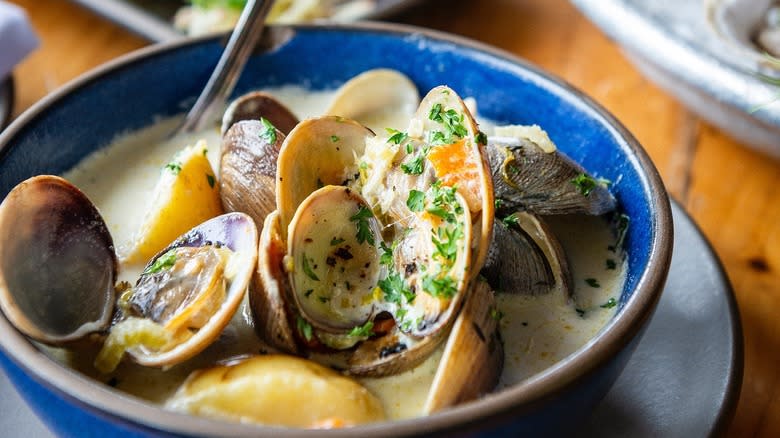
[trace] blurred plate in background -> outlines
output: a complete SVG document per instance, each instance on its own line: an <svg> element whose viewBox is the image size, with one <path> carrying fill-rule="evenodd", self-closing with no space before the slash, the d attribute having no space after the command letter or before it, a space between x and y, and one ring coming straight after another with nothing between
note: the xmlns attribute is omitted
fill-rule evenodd
<svg viewBox="0 0 780 438"><path fill-rule="evenodd" d="M573 4L625 50L630 58L642 73L709 122L718 126L740 141L776 157L780 157L780 88L768 85L755 75L759 72L780 77L780 71L767 69L759 49L736 44L730 35L742 32L748 35L758 23L740 23L741 29L724 29L722 18L739 0L570 0ZM753 0L748 6L764 12L767 8L770 0Z"/></svg>
<svg viewBox="0 0 780 438"><path fill-rule="evenodd" d="M175 13L183 6L187 6L190 2L181 0L71 0L153 42L161 42L183 37L181 33L174 28L172 24ZM354 19L381 19L405 9L419 0L341 0L336 3L347 5L358 3L369 5L365 9L361 7Z"/></svg>
<svg viewBox="0 0 780 438"><path fill-rule="evenodd" d="M0 131L2 131L8 124L12 115L14 91L13 80L11 76L10 76L5 79L0 80Z"/></svg>

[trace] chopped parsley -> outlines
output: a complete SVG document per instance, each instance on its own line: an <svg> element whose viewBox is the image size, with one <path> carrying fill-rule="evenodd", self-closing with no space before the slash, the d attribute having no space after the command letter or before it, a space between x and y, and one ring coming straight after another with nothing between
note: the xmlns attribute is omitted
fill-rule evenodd
<svg viewBox="0 0 780 438"><path fill-rule="evenodd" d="M599 186L599 181L584 173L581 173L571 180L571 183L577 187L582 195L588 197L595 188Z"/></svg>
<svg viewBox="0 0 780 438"><path fill-rule="evenodd" d="M164 168L170 171L175 175L178 175L182 169L182 167L181 163L175 161L171 161L173 162L168 163Z"/></svg>
<svg viewBox="0 0 780 438"><path fill-rule="evenodd" d="M627 233L630 222L630 217L622 212L618 218L617 223L618 221L617 228L617 237L615 247L618 248L622 247L623 242Z"/></svg>
<svg viewBox="0 0 780 438"><path fill-rule="evenodd" d="M504 313L500 310L496 308L492 308L490 312L490 317L495 320L499 321L504 317Z"/></svg>
<svg viewBox="0 0 780 438"><path fill-rule="evenodd" d="M392 272L384 279L379 281L378 285L384 294L385 300L392 303L402 304L402 298L407 303L413 303L416 294L406 285L403 278L396 272Z"/></svg>
<svg viewBox="0 0 780 438"><path fill-rule="evenodd" d="M359 243L368 242L371 246L375 245L374 235L370 228L368 219L373 217L373 214L371 210L365 206L361 205L357 213L350 217L350 221L356 222L357 230L356 236Z"/></svg>
<svg viewBox="0 0 780 438"><path fill-rule="evenodd" d="M384 242L380 240L380 247L383 252L380 257L380 264L390 266L393 262L393 249L397 246L397 241L392 243L391 247L386 246Z"/></svg>
<svg viewBox="0 0 780 438"><path fill-rule="evenodd" d="M424 167L424 161L428 152L429 148L427 146L423 146L415 157L406 163L402 163L400 167L404 173L411 175L419 175L423 173Z"/></svg>
<svg viewBox="0 0 780 438"><path fill-rule="evenodd" d="M176 259L176 253L174 248L156 259L151 266L148 267L144 272L144 274L150 274L157 273L163 270L168 269L174 266Z"/></svg>
<svg viewBox="0 0 780 438"><path fill-rule="evenodd" d="M583 319L586 312L585 310L579 308L575 308L576 313Z"/></svg>
<svg viewBox="0 0 780 438"><path fill-rule="evenodd" d="M211 188L214 188L215 182L215 178L213 175L207 174L206 173L206 178L208 183Z"/></svg>
<svg viewBox="0 0 780 438"><path fill-rule="evenodd" d="M450 144L454 143L458 139L462 139L469 133L463 123L464 119L464 114L460 113L453 109L444 110L441 103L433 105L429 114L429 119L442 124L445 131L431 131L429 139L429 143L433 145Z"/></svg>
<svg viewBox="0 0 780 438"><path fill-rule="evenodd" d="M274 126L270 121L263 117L262 116L260 120L263 125L264 129L260 134L260 138L264 139L270 144L275 144L277 140L276 128Z"/></svg>
<svg viewBox="0 0 780 438"><path fill-rule="evenodd" d="M313 292L313 289L309 289L305 291L304 296L307 298L309 298Z"/></svg>
<svg viewBox="0 0 780 438"><path fill-rule="evenodd" d="M499 198L495 198L494 201L494 206L497 210L498 209L502 208L504 202L505 201Z"/></svg>
<svg viewBox="0 0 780 438"><path fill-rule="evenodd" d="M330 138L330 140L334 143L338 142L340 139L339 137L335 135L331 135Z"/></svg>
<svg viewBox="0 0 780 438"><path fill-rule="evenodd" d="M425 193L417 190L411 189L409 194L406 204L409 209L414 212L420 212L423 210L425 201Z"/></svg>
<svg viewBox="0 0 780 438"><path fill-rule="evenodd" d="M331 246L335 246L345 242L345 239L341 238L339 238L333 237L330 243Z"/></svg>
<svg viewBox="0 0 780 438"><path fill-rule="evenodd" d="M589 286L595 288L599 288L600 286L597 279L593 278L588 278L584 280Z"/></svg>
<svg viewBox="0 0 780 438"><path fill-rule="evenodd" d="M508 216L502 219L502 223L507 227L510 228L514 227L519 228L519 220L518 216L514 213L513 213Z"/></svg>
<svg viewBox="0 0 780 438"><path fill-rule="evenodd" d="M606 262L606 268L609 270L615 270L616 268L616 264L615 260L611 259L607 259Z"/></svg>
<svg viewBox="0 0 780 438"><path fill-rule="evenodd" d="M311 341L313 336L312 331L312 327L309 322L308 322L300 316L297 316L297 326L299 333L303 336L306 341Z"/></svg>
<svg viewBox="0 0 780 438"><path fill-rule="evenodd" d="M422 286L423 290L433 296L439 298L451 299L456 295L457 289L455 279L449 276L444 276L440 278L436 278L435 276L423 276Z"/></svg>
<svg viewBox="0 0 780 438"><path fill-rule="evenodd" d="M603 304L599 306L602 308L609 309L615 307L617 304L617 302L615 298L610 298Z"/></svg>
<svg viewBox="0 0 780 438"><path fill-rule="evenodd" d="M401 144L408 139L408 134L391 128L386 128L386 130L390 136L388 139L388 143L392 143L397 145ZM411 145L407 145L407 152L410 153L409 149Z"/></svg>
<svg viewBox="0 0 780 438"><path fill-rule="evenodd" d="M462 207L457 201L455 195L456 191L456 187L442 187L440 179L434 183L429 190L427 195L431 205L425 211L440 217L450 223L454 223L456 218L454 213L462 213Z"/></svg>
<svg viewBox="0 0 780 438"><path fill-rule="evenodd" d="M348 335L352 337L362 337L360 338L369 337L373 334L373 322L369 320L364 325L360 326L356 326L352 328Z"/></svg>
<svg viewBox="0 0 780 438"><path fill-rule="evenodd" d="M311 279L315 281L320 281L318 277L314 272L310 266L309 264L308 257L307 259L305 252L302 257L302 267L305 274Z"/></svg>
<svg viewBox="0 0 780 438"><path fill-rule="evenodd" d="M457 242L463 235L461 227L454 227L450 229L446 229L445 227L439 227L437 231L438 236L432 236L432 241L436 249L432 256L439 257L450 263L454 262L456 258L458 249Z"/></svg>

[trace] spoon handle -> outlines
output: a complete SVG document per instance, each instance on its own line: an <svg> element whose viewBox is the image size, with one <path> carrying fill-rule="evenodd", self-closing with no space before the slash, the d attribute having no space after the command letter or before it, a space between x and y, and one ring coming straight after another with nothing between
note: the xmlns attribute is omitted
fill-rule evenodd
<svg viewBox="0 0 780 438"><path fill-rule="evenodd" d="M181 133L193 132L202 129L212 118L214 111L221 110L224 106L227 98L232 91L251 53L262 35L266 19L274 0L248 0L236 26L219 61L206 86L176 132Z"/></svg>

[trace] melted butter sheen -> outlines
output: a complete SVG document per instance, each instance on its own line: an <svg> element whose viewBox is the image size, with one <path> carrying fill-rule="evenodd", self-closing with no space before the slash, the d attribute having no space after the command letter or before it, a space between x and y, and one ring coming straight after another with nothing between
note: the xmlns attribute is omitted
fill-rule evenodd
<svg viewBox="0 0 780 438"><path fill-rule="evenodd" d="M587 343L617 311L615 307L600 307L614 297L617 301L625 279L625 263L607 249L615 238L602 218L560 217L547 220L562 242L574 274L575 302L567 302L555 293L540 297L499 294L497 302L503 316L500 325L505 345L505 364L498 390L511 386L547 368ZM64 176L85 192L100 210L120 251L129 244L144 215L143 206L147 205L161 170L179 150L204 138L208 146L208 157L214 170L218 172L220 139L217 129L159 142L178 125L178 119L168 119L141 131L119 137L111 145L92 154ZM92 366L93 354L75 355L68 351L41 347L63 363L121 390L155 403L164 404L191 372L238 355L272 351L258 340L253 330L247 299L218 340L195 358L167 370L145 368L126 361L111 375L99 375ZM419 367L402 374L383 378L359 379L362 383L381 400L389 420L420 416L442 352L440 348ZM320 114L327 106L332 94L328 92L311 92L297 87L287 86L270 91L302 119ZM138 266L121 266L119 279L134 282L143 267ZM375 126L390 126L400 129L397 115L389 114L387 121L371 121ZM607 269L606 259L615 259L618 269ZM596 279L600 287L591 287L585 279ZM490 131L491 122L485 122L482 129Z"/></svg>

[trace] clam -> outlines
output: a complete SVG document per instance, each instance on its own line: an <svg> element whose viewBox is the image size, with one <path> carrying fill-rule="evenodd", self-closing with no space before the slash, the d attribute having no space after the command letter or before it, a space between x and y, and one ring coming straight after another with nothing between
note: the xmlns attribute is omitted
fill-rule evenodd
<svg viewBox="0 0 780 438"><path fill-rule="evenodd" d="M359 123L340 117L329 116L303 121L290 133L281 149L278 162L277 201L278 215L272 213L266 220L261 238L258 295L250 298L261 336L284 351L301 353L356 375L379 376L403 371L421 362L446 338L487 253L493 218L492 188L483 151L484 139L464 104L452 90L440 86L429 93L414 116L409 133L394 131L389 139L379 139Z"/></svg>
<svg viewBox="0 0 780 438"><path fill-rule="evenodd" d="M362 73L354 77L341 86L337 91L325 113L327 115L334 115L356 120L378 133L388 127L398 129L404 128L420 102L419 94L416 86L409 78L396 70L388 69L373 69Z"/></svg>
<svg viewBox="0 0 780 438"><path fill-rule="evenodd" d="M541 218L527 212L516 212L494 225L494 237L487 260L481 273L496 290L503 293L533 295L538 295L558 291L567 299L572 295L572 276L566 256L558 240Z"/></svg>
<svg viewBox="0 0 780 438"><path fill-rule="evenodd" d="M220 195L223 207L227 212L236 211L248 214L258 226L262 225L267 215L275 209L276 164L279 151L286 135L265 118L261 120L243 120L236 123L225 133L222 143L220 166Z"/></svg>
<svg viewBox="0 0 780 438"><path fill-rule="evenodd" d="M479 397L491 391L497 384L503 368L504 359L503 346L498 328L499 316L493 292L486 281L476 281L468 299L454 324L426 401L423 411L429 414Z"/></svg>
<svg viewBox="0 0 780 438"><path fill-rule="evenodd" d="M54 176L39 176L24 181L15 187L0 206L0 235L5 243L0 249L0 302L3 311L14 325L33 339L54 346L68 345L83 341L105 342L95 365L104 370L115 367L126 349L137 363L149 366L169 366L187 359L208 346L228 323L242 299L256 262L257 230L251 218L243 213L229 213L204 222L178 238L149 262L136 285L116 284L117 262L111 237L102 218L87 197L64 179Z"/></svg>
<svg viewBox="0 0 780 438"><path fill-rule="evenodd" d="M545 133L537 127L511 126L497 129L496 136L490 137L487 148L498 209L502 212L510 212L522 209L531 211L538 214L558 214L579 213L593 215L603 214L615 208L615 200L607 188L607 181L594 178L590 175L578 164L556 149Z"/></svg>
<svg viewBox="0 0 780 438"><path fill-rule="evenodd" d="M228 213L206 221L178 238L148 263L136 284L122 293L118 301L118 314L96 363L99 369L108 369L119 360L125 350L138 363L145 366L171 366L190 358L210 345L228 324L242 301L257 261L257 229L252 219L243 213Z"/></svg>
<svg viewBox="0 0 780 438"><path fill-rule="evenodd" d="M0 205L0 278L0 306L7 317L18 329L31 338L50 345L63 345L77 341L106 327L110 322L115 300L114 285L117 273L117 261L111 236L98 211L82 192L62 178L54 176L39 176L28 179L16 186Z"/></svg>
<svg viewBox="0 0 780 438"><path fill-rule="evenodd" d="M298 122L297 117L284 105L271 95L260 91L253 91L245 94L237 98L230 104L223 115L221 127L221 132L223 136L227 133L230 128L236 123L243 120L254 120L259 121L264 118L286 135L293 129Z"/></svg>

